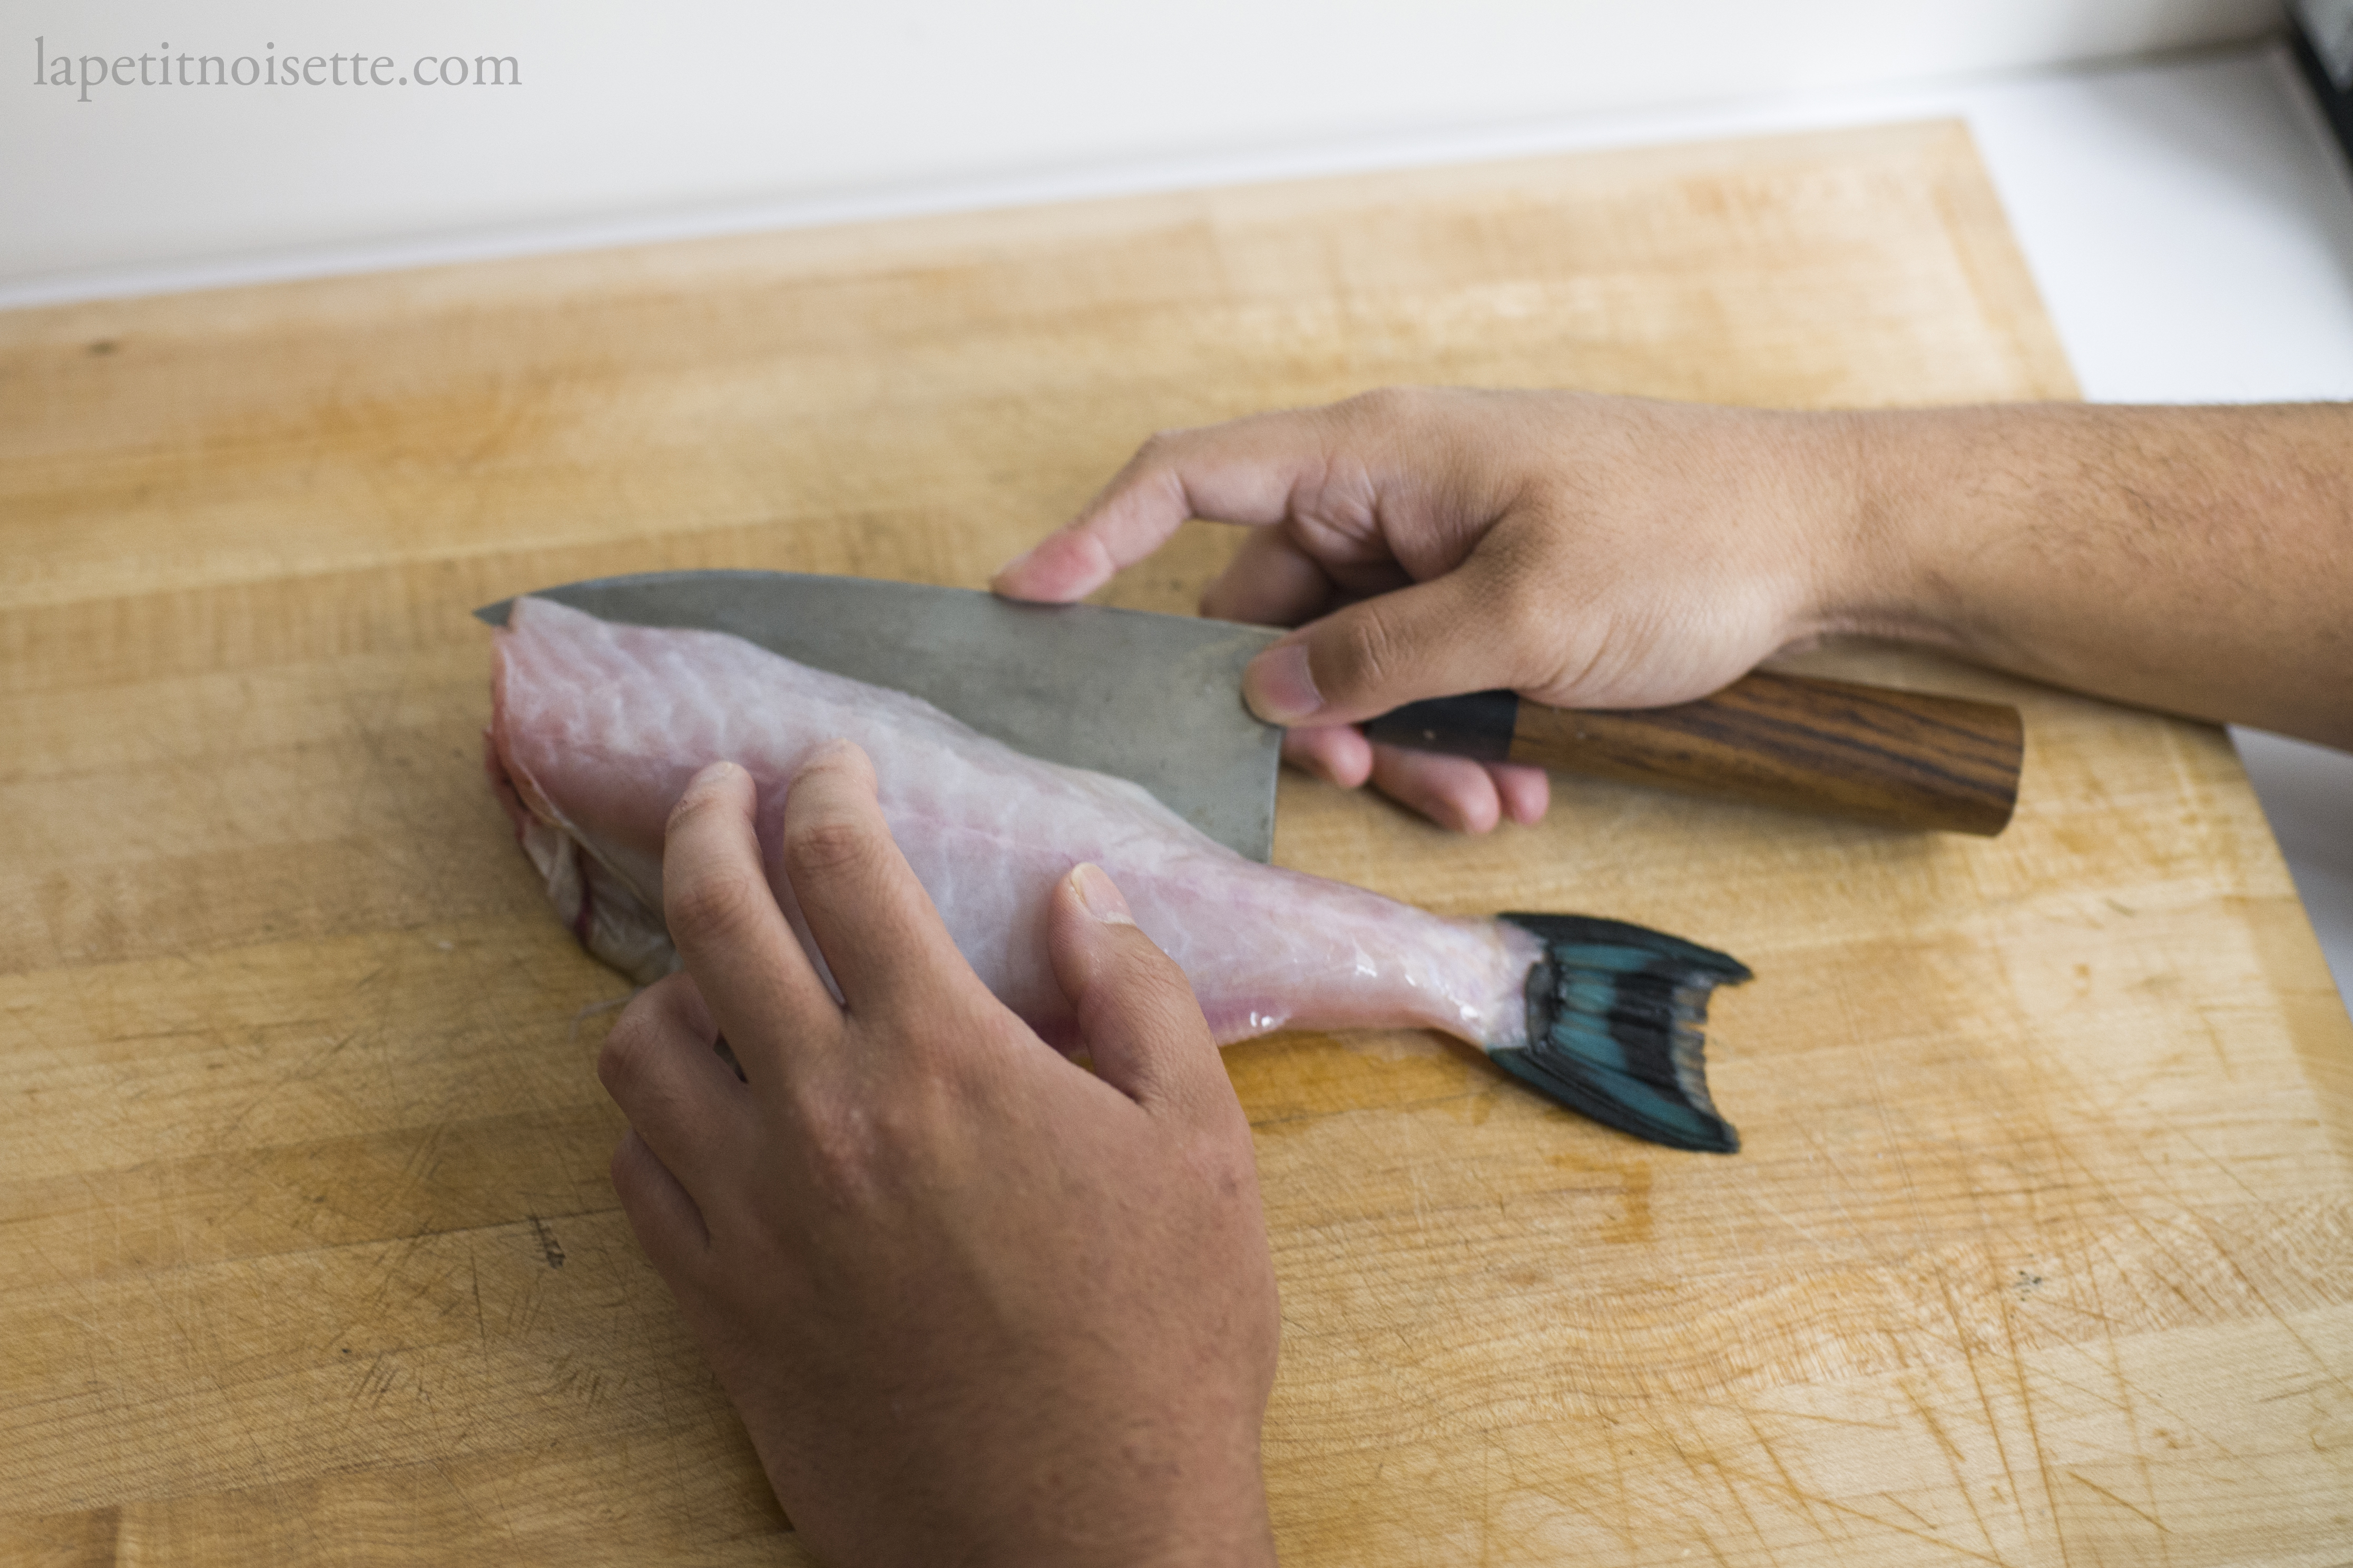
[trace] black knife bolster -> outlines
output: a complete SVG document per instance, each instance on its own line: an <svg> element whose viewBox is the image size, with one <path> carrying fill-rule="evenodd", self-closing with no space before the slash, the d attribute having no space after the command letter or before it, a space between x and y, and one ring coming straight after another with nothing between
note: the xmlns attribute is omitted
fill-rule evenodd
<svg viewBox="0 0 2353 1568"><path fill-rule="evenodd" d="M1369 740L1409 749L1440 752L1483 762L1502 762L1509 760L1520 699L1510 690L1493 690L1413 702L1369 721L1363 727Z"/></svg>

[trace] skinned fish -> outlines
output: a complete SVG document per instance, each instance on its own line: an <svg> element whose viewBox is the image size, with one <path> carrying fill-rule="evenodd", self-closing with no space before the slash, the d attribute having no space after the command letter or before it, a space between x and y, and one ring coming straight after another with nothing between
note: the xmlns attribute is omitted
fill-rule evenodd
<svg viewBox="0 0 2353 1568"><path fill-rule="evenodd" d="M616 625L547 600L522 597L496 637L487 768L557 911L591 953L646 984L677 963L660 915L661 837L670 809L700 768L723 758L744 766L758 785L757 827L779 903L822 973L825 969L775 857L788 781L818 745L846 736L872 759L884 818L966 960L999 999L1051 1044L1073 1048L1076 1025L1047 957L1044 921L1053 884L1082 860L1102 865L1124 893L1139 926L1183 968L1221 1045L1279 1029L1420 1026L1474 1043L1517 1078L1600 1121L1674 1146L1729 1152L1738 1141L1706 1097L1700 1030L1710 989L1749 974L1729 957L1634 925L1568 916L1440 917L1355 887L1250 860L1201 834L1134 783L1034 759L978 733L920 699L807 667L724 633Z"/></svg>

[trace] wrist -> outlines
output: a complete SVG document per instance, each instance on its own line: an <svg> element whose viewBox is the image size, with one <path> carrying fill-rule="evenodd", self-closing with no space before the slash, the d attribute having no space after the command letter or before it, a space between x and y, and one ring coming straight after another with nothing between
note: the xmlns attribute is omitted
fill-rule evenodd
<svg viewBox="0 0 2353 1568"><path fill-rule="evenodd" d="M1155 1568L1272 1568L1277 1560L1261 1462L1253 1442L1247 1464L1237 1463L1221 1481L1191 1497L1155 1551L1131 1560Z"/></svg>
<svg viewBox="0 0 2353 1568"><path fill-rule="evenodd" d="M1152 1568L1276 1568L1277 1560L1270 1519L1261 1497L1254 1509L1241 1510L1206 1527L1188 1529L1185 1541L1171 1543L1148 1557L1130 1560Z"/></svg>
<svg viewBox="0 0 2353 1568"><path fill-rule="evenodd" d="M1905 411L1853 410L1804 416L1814 424L1811 456L1817 488L1810 500L1809 556L1813 565L1810 635L1859 635L1945 646L1954 639L1936 602L1941 575L1928 549L1936 538L1921 501L1936 481L1921 472L1925 457L1918 415Z"/></svg>
<svg viewBox="0 0 2353 1568"><path fill-rule="evenodd" d="M951 1508L935 1533L944 1559L953 1542L967 1563L1045 1568L1271 1568L1277 1561L1261 1466L1253 1441L1245 1463L1207 1443L1152 1458L1124 1444L1088 1461L1085 1473L1050 1480L1053 1468L1031 1471L1018 1487L999 1480L963 1508Z"/></svg>

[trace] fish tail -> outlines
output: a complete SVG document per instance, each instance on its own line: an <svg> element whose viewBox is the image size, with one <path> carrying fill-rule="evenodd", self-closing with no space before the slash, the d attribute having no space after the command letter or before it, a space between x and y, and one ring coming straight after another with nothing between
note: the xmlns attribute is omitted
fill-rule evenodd
<svg viewBox="0 0 2353 1568"><path fill-rule="evenodd" d="M1737 1151L1738 1133L1715 1110L1705 1085L1703 1032L1709 995L1716 985L1747 981L1753 972L1725 953L1633 924L1588 917L1513 912L1499 917L1538 938L1545 955L1532 965L1525 983L1526 1043L1487 1051L1498 1066L1545 1095L1605 1124L1671 1147L1719 1153Z"/></svg>

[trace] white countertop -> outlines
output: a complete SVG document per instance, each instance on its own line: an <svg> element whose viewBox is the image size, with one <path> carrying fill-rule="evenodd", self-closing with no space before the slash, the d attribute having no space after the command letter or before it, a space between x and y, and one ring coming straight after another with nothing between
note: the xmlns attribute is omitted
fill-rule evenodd
<svg viewBox="0 0 2353 1568"><path fill-rule="evenodd" d="M1978 79L1758 100L1700 110L1642 112L1101 167L1044 176L505 229L428 239L131 270L0 288L0 306L92 294L140 292L881 216L1805 128L1957 115L1969 122L2087 398L2110 402L2353 400L2353 176L2281 47L2129 67ZM2251 731L2233 731L2344 994L2353 995L2353 757ZM2313 679L2353 679L2353 670L2311 671Z"/></svg>

